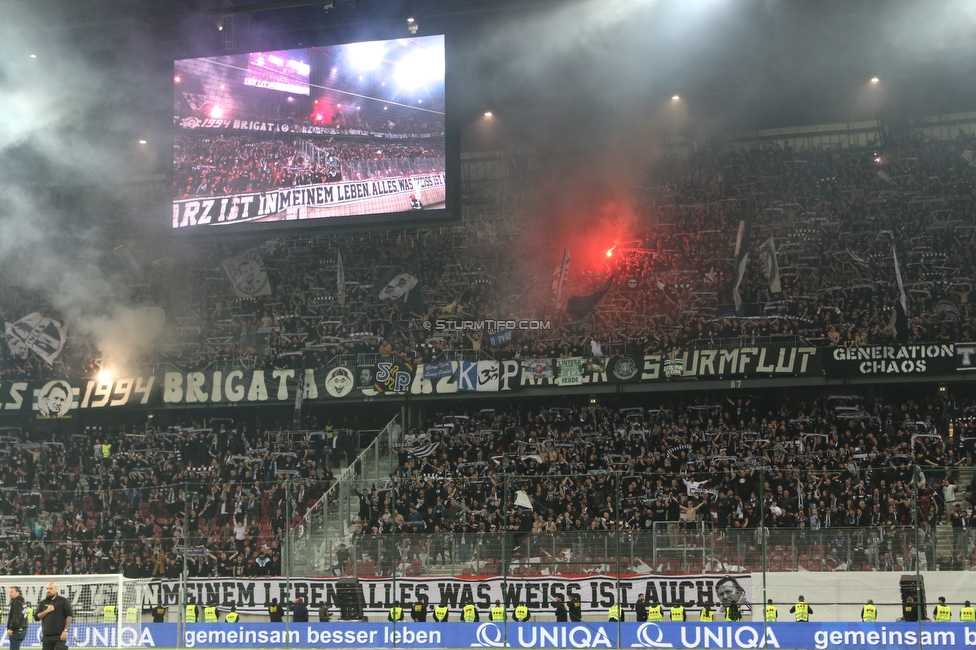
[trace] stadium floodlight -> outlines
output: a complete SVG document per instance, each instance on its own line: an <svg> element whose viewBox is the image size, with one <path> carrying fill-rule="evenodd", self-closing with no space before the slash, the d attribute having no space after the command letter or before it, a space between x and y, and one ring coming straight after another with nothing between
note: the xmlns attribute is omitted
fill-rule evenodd
<svg viewBox="0 0 976 650"><path fill-rule="evenodd" d="M445 66L443 50L422 49L417 48L405 55L397 64L394 77L401 88L412 90L424 85L428 82L443 80Z"/></svg>
<svg viewBox="0 0 976 650"><path fill-rule="evenodd" d="M680 100L680 96L676 94L674 95L673 95L671 99L674 101L676 101Z"/></svg>
<svg viewBox="0 0 976 650"><path fill-rule="evenodd" d="M378 67L382 61L386 53L386 45L382 42L376 41L355 43L346 46L350 62L353 68L363 71L367 71L372 70Z"/></svg>
<svg viewBox="0 0 976 650"><path fill-rule="evenodd" d="M877 83L881 80L879 78L875 76L876 77L872 77L870 81L873 83Z"/></svg>
<svg viewBox="0 0 976 650"><path fill-rule="evenodd" d="M30 58L35 59L37 58L37 55L35 54L30 54Z"/></svg>
<svg viewBox="0 0 976 650"><path fill-rule="evenodd" d="M493 115L494 114L490 111L486 111L484 114L485 117L488 118L492 117Z"/></svg>

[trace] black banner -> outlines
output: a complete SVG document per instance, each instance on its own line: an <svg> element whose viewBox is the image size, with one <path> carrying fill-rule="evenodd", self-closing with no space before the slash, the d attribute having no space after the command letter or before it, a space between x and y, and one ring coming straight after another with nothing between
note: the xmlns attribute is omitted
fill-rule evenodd
<svg viewBox="0 0 976 650"><path fill-rule="evenodd" d="M774 347L754 346L723 350L697 350L656 355L576 358L564 359L450 361L450 374L436 378L424 378L424 364L415 367L400 359L360 365L296 369L172 372L107 379L58 379L45 382L0 382L0 410L32 415L37 419L67 419L77 412L110 408L160 408L205 405L293 405L301 389L301 403L313 404L334 399L394 399L406 396L443 395L471 392L506 393L526 387L552 387L613 384L626 382L645 383L748 377L823 376L821 351L813 347ZM924 360L929 373L943 367L954 373L956 365L952 346L909 346L904 359L891 359L892 364L911 360L916 371ZM858 368L859 360L833 361L835 368ZM888 363L883 357L871 363ZM845 354L855 354L853 350L838 350Z"/></svg>

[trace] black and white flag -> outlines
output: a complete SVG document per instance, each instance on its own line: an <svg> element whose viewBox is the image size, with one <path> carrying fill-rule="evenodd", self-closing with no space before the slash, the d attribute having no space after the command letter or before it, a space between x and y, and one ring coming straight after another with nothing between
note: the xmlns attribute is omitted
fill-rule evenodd
<svg viewBox="0 0 976 650"><path fill-rule="evenodd" d="M743 279L748 262L751 230L751 219L754 203L753 197L751 195L744 205L742 218L739 225L736 239L734 263L734 275L732 291L735 308L737 315L743 315L743 303L739 288Z"/></svg>
<svg viewBox="0 0 976 650"><path fill-rule="evenodd" d="M439 447L439 442L426 441L422 442L419 441L414 444L406 447L406 450L409 455L419 458L424 458L433 455Z"/></svg>
<svg viewBox="0 0 976 650"><path fill-rule="evenodd" d="M224 259L222 264L231 283L234 294L239 298L252 298L272 295L270 281L261 257L253 251L249 251L240 255Z"/></svg>
<svg viewBox="0 0 976 650"><path fill-rule="evenodd" d="M770 293L774 294L781 293L782 290L775 246L773 237L771 237L760 247L760 258L763 271L769 285Z"/></svg>
<svg viewBox="0 0 976 650"><path fill-rule="evenodd" d="M562 301L562 297L564 288L568 279L570 263L570 256L567 249L564 249L564 253L562 263L554 269L552 283L552 290L555 296L555 307L558 309Z"/></svg>
<svg viewBox="0 0 976 650"><path fill-rule="evenodd" d="M386 276L385 280L374 285L373 293L375 298L382 303L392 304L400 308L404 308L417 313L422 313L424 309L422 282L412 263L408 261L394 266L391 272Z"/></svg>
<svg viewBox="0 0 976 650"><path fill-rule="evenodd" d="M346 299L345 282L345 273L341 250L337 250L337 301L340 306L345 306Z"/></svg>
<svg viewBox="0 0 976 650"><path fill-rule="evenodd" d="M51 365L62 351L66 340L66 329L60 322L43 316L39 312L34 312L13 323L7 323L5 329L8 347L12 356L26 359L30 352L34 352L46 362Z"/></svg>

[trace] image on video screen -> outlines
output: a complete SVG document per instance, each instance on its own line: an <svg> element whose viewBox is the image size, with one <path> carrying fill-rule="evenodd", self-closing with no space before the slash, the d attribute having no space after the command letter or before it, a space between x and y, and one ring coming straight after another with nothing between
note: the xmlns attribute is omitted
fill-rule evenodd
<svg viewBox="0 0 976 650"><path fill-rule="evenodd" d="M281 51L243 54L175 61L174 75L174 187L172 229L185 230L341 218L345 224L365 216L444 210L446 196L445 151L445 52L443 35Z"/></svg>

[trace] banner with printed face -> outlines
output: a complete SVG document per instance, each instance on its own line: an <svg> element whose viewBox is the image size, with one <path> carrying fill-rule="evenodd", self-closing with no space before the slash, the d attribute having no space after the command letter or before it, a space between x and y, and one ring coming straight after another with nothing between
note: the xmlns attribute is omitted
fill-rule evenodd
<svg viewBox="0 0 976 650"><path fill-rule="evenodd" d="M222 263L230 281L235 296L239 298L253 298L263 296L268 296L272 294L271 285L263 262L260 256L256 253L250 251L243 254L225 259Z"/></svg>
<svg viewBox="0 0 976 650"><path fill-rule="evenodd" d="M678 604L695 613L706 604L714 610L734 602L746 612L750 611L747 601L753 587L751 574L722 575L696 574L692 575L626 575L618 577L609 575L513 577L407 577L395 579L359 577L367 614L386 614L394 602L409 603L425 600L431 604L445 602L452 612L455 621L460 607L469 600L484 612L497 600L509 603L523 602L532 610L551 609L554 598L559 596L565 603L578 597L583 613L605 613L610 606L618 604L630 612L640 593L648 603L660 603L666 607ZM284 603L300 597L311 610L327 603L335 612L337 578L281 578L256 579L190 579L183 595L180 580L167 580L151 586L147 605L155 604L158 596L166 606L175 606L182 602L207 604L215 600L219 608L228 609L233 604L240 613L266 613L272 598Z"/></svg>
<svg viewBox="0 0 976 650"><path fill-rule="evenodd" d="M538 387L557 389L561 386L602 385L625 382L646 383L681 380L704 380L731 377L808 377L824 375L820 349L809 347L755 347L726 350L700 350L629 357L600 357L560 359L442 361L434 364L433 374L441 377L429 377L425 363L415 367L401 359L360 365L296 369L171 372L108 378L60 378L44 382L0 381L0 408L5 412L33 412L41 419L63 418L79 410L175 407L202 405L275 405L295 404L300 390L303 405L334 399L360 399L378 397L395 400L407 396L447 396L465 392L495 393ZM950 357L951 372L956 373L956 361Z"/></svg>

